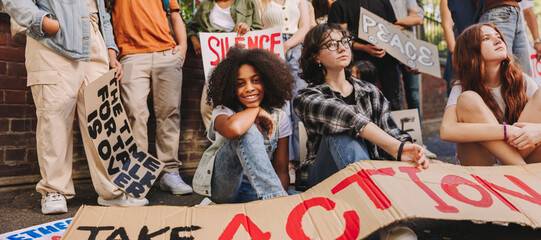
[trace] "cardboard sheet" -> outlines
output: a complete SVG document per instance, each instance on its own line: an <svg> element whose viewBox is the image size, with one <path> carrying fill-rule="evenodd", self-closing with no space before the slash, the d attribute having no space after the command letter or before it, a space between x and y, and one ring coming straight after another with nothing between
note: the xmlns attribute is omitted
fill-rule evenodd
<svg viewBox="0 0 541 240"><path fill-rule="evenodd" d="M242 36L238 36L236 32L224 33L216 33L198 32L201 44L201 50L205 79L208 80L211 72L218 63L226 57L230 47L238 44L245 48L251 49L252 48L260 48L268 50L285 59L282 34L280 28L270 28L270 29L251 31Z"/></svg>
<svg viewBox="0 0 541 240"><path fill-rule="evenodd" d="M441 79L441 73L437 46L428 42L412 38L404 34L396 27L391 23L361 7L359 23L358 37L371 43L374 45L386 50L386 52L407 66L413 69L416 68L421 72L429 74Z"/></svg>
<svg viewBox="0 0 541 240"><path fill-rule="evenodd" d="M139 150L131 133L131 128L123 106L121 102L118 81L114 78L115 70L111 70L84 88L84 97L87 119L87 129L80 129L88 132L111 182L130 195L136 198L143 198L148 192L164 166L164 164L149 154Z"/></svg>
<svg viewBox="0 0 541 240"><path fill-rule="evenodd" d="M361 239L381 228L399 220L419 218L454 220L471 220L483 222L512 223L541 228L541 164L518 166L480 167L465 167L438 162L434 162L426 171L407 163L387 161L362 161L349 166L313 188L301 194L244 204L233 204L187 207L158 206L130 208L82 206L62 239L145 239L146 235L157 239L357 239Z"/></svg>

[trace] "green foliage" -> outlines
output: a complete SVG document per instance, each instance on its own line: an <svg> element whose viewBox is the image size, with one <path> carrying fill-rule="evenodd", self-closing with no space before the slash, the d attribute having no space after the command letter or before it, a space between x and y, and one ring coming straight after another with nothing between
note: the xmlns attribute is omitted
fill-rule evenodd
<svg viewBox="0 0 541 240"><path fill-rule="evenodd" d="M180 9L180 13L184 21L187 22L192 18L195 13L198 6L201 1L202 0L178 0L179 2Z"/></svg>

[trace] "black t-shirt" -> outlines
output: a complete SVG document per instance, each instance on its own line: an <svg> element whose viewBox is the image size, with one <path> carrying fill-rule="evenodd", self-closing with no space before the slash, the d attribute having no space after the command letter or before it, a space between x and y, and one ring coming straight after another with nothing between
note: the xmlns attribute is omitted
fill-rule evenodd
<svg viewBox="0 0 541 240"><path fill-rule="evenodd" d="M397 21L392 6L388 0L338 0L332 4L332 5L328 15L328 23L339 23L337 24L347 23L347 30L355 37L356 41L366 44L368 42L358 39L357 34L359 26L360 10L361 7L381 17L390 23L394 23ZM363 55L361 51L353 51L357 58L359 54Z"/></svg>
<svg viewBox="0 0 541 240"><path fill-rule="evenodd" d="M355 96L355 91L352 91L349 95L345 97L343 96L341 96L345 103L349 105L356 105Z"/></svg>

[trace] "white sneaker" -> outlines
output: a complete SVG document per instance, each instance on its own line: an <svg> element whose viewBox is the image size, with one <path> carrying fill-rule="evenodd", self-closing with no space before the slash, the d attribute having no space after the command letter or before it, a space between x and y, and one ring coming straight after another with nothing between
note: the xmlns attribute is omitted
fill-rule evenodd
<svg viewBox="0 0 541 240"><path fill-rule="evenodd" d="M119 206L123 207L134 206L144 206L149 204L149 202L146 198L138 199L130 196L124 193L120 195L113 199L104 199L100 196L99 196L97 201L99 205L104 206Z"/></svg>
<svg viewBox="0 0 541 240"><path fill-rule="evenodd" d="M51 214L66 213L67 211L67 205L65 197L61 194L57 192L53 192L51 193L47 193L45 197L42 198L41 203L42 209L41 209L43 214Z"/></svg>
<svg viewBox="0 0 541 240"><path fill-rule="evenodd" d="M425 156L428 158L432 159L436 159L437 157L437 155L428 149L426 145L423 145L424 149Z"/></svg>
<svg viewBox="0 0 541 240"><path fill-rule="evenodd" d="M418 239L416 233L408 227L401 225L393 225L395 226L390 226L382 229L379 231L380 239L381 240L416 240Z"/></svg>
<svg viewBox="0 0 541 240"><path fill-rule="evenodd" d="M193 192L193 189L189 185L184 182L178 173L164 173L160 181L160 188L165 191L170 191L174 194L188 194Z"/></svg>

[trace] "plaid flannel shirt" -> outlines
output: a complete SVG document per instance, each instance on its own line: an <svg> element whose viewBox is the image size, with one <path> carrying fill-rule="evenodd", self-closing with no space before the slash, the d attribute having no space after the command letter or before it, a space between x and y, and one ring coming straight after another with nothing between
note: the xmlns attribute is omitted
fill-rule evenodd
<svg viewBox="0 0 541 240"><path fill-rule="evenodd" d="M345 103L340 93L331 89L331 87L325 83L318 85L310 85L306 88L299 91L293 103L295 113L297 114L304 124L307 132L307 155L300 168L297 172L296 182L297 187L301 189L306 186L306 180L308 176L309 168L314 161L323 135L340 134L347 134L353 138L357 138L364 127L371 121L387 133L400 141L412 141L411 136L398 128L393 119L390 112L390 104L380 91L373 84L353 78L349 81L353 84L354 90L356 105L349 105ZM393 157L374 144L365 139L365 143L368 151L372 159L394 159Z"/></svg>

